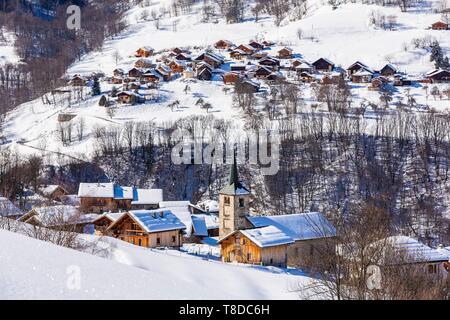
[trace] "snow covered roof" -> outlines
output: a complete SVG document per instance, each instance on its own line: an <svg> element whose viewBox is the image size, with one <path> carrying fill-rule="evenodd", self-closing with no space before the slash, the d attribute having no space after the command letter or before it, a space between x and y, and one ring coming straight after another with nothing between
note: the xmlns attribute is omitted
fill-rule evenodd
<svg viewBox="0 0 450 320"><path fill-rule="evenodd" d="M114 183L80 183L79 187L78 196L81 197L86 197L107 198L113 198L114 196Z"/></svg>
<svg viewBox="0 0 450 320"><path fill-rule="evenodd" d="M311 212L309 213L294 214L270 216L248 216L247 218L254 227L259 227L274 226L296 241L332 237L336 235L336 231L334 227L321 213L315 212Z"/></svg>
<svg viewBox="0 0 450 320"><path fill-rule="evenodd" d="M133 199L133 187L125 187L118 185L114 185L114 199L119 199L117 200L125 199L129 200Z"/></svg>
<svg viewBox="0 0 450 320"><path fill-rule="evenodd" d="M56 206L36 207L26 214L19 219L20 221L27 222L31 220L34 220L45 226L51 226L69 224L75 224L90 223L96 220L98 216L97 214L80 214L78 207L73 206L69 205L58 205Z"/></svg>
<svg viewBox="0 0 450 320"><path fill-rule="evenodd" d="M0 197L0 216L4 217L13 216L18 216L23 214L23 212L11 202L8 198L2 197Z"/></svg>
<svg viewBox="0 0 450 320"><path fill-rule="evenodd" d="M266 226L268 227L257 228L253 229L241 230L242 235L243 234L253 242L259 247L262 248L281 245L293 243L294 241L292 238L278 228L274 226Z"/></svg>
<svg viewBox="0 0 450 320"><path fill-rule="evenodd" d="M444 256L446 256L450 262L450 245L449 247L445 247L441 246L443 247L438 247L436 250L441 254Z"/></svg>
<svg viewBox="0 0 450 320"><path fill-rule="evenodd" d="M135 188L133 194L133 200L131 203L136 205L140 205L157 204L163 200L163 190L161 189L143 189Z"/></svg>
<svg viewBox="0 0 450 320"><path fill-rule="evenodd" d="M190 201L163 201L159 203L160 208L171 211L186 227L185 233L188 238L191 234L193 221L192 220L190 206Z"/></svg>
<svg viewBox="0 0 450 320"><path fill-rule="evenodd" d="M186 227L180 220L180 219L169 210L132 210L127 213L142 227L142 229L149 233L181 229L185 229ZM121 219L117 219L109 228L110 228L117 223Z"/></svg>
<svg viewBox="0 0 450 320"><path fill-rule="evenodd" d="M64 190L61 186L57 185L49 185L41 189L42 194L46 196L50 196L59 188L63 189Z"/></svg>
<svg viewBox="0 0 450 320"><path fill-rule="evenodd" d="M381 241L386 241L386 245L393 249L393 254L396 256L406 255L407 263L429 262L433 262L448 261L449 257L438 250L430 247L422 243L415 239L405 236L392 236L387 238L380 240L374 243L375 244Z"/></svg>
<svg viewBox="0 0 450 320"><path fill-rule="evenodd" d="M192 217L192 219L197 218L202 219L205 221L206 227L208 230L211 229L218 229L219 227L219 219L217 215L209 214L193 214Z"/></svg>
<svg viewBox="0 0 450 320"><path fill-rule="evenodd" d="M370 72L370 71L363 68L361 68L361 69L353 74L355 76L369 76L373 75L373 72Z"/></svg>
<svg viewBox="0 0 450 320"><path fill-rule="evenodd" d="M124 212L119 212L115 213L107 212L109 213L105 213L98 215L97 216L95 220L93 222L97 221L103 218L104 217L108 218L111 222L115 222L117 220L123 215L126 213Z"/></svg>
<svg viewBox="0 0 450 320"><path fill-rule="evenodd" d="M218 201L214 200L207 200L197 203L197 207L198 206L202 208L208 212L219 212L219 205Z"/></svg>

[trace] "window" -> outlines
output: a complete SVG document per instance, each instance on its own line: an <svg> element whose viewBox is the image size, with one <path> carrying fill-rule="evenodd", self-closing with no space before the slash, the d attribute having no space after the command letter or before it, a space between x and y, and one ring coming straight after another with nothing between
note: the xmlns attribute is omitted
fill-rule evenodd
<svg viewBox="0 0 450 320"><path fill-rule="evenodd" d="M161 240L160 237L157 237L156 241L157 245L160 245L161 244Z"/></svg>
<svg viewBox="0 0 450 320"><path fill-rule="evenodd" d="M230 205L230 197L225 197L224 200L225 205Z"/></svg>
<svg viewBox="0 0 450 320"><path fill-rule="evenodd" d="M242 242L243 245L247 244L246 243L246 239L243 239Z"/></svg>
<svg viewBox="0 0 450 320"><path fill-rule="evenodd" d="M142 240L140 237L138 240L138 245L141 246L142 246Z"/></svg>
<svg viewBox="0 0 450 320"><path fill-rule="evenodd" d="M244 206L245 208L245 202L244 198L240 198L239 201L239 207L243 208Z"/></svg>
<svg viewBox="0 0 450 320"><path fill-rule="evenodd" d="M252 258L251 253L247 253L247 259L249 262Z"/></svg>
<svg viewBox="0 0 450 320"><path fill-rule="evenodd" d="M310 247L310 256L313 256L314 254L314 247L312 244Z"/></svg>
<svg viewBox="0 0 450 320"><path fill-rule="evenodd" d="M432 274L436 274L438 270L437 265L435 264L432 264L428 265L428 273Z"/></svg>
<svg viewBox="0 0 450 320"><path fill-rule="evenodd" d="M176 237L174 236L172 236L172 243L175 243L176 241Z"/></svg>
<svg viewBox="0 0 450 320"><path fill-rule="evenodd" d="M273 258L270 259L270 264L273 264Z"/></svg>

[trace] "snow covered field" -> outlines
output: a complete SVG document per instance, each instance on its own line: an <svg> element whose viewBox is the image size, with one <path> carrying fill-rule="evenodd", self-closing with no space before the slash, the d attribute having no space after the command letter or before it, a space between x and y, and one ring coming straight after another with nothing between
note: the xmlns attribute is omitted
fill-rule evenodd
<svg viewBox="0 0 450 320"><path fill-rule="evenodd" d="M310 282L310 278L303 276L296 270L265 267L240 266L205 260L199 257L176 251L156 251L134 246L124 242L108 238L109 244L102 244L111 247L112 253L110 258L104 258L58 246L0 229L0 243L5 244L0 251L0 299L299 299L299 293L293 290ZM94 237L86 236L88 241L95 241Z"/></svg>
<svg viewBox="0 0 450 320"><path fill-rule="evenodd" d="M142 19L142 13L169 7L171 0L154 1L147 7L136 7L130 10L128 17L129 26L120 36L107 40L102 50L88 54L70 67L68 74L89 74L99 70L109 76L116 67L128 70L135 60L133 56L136 49L145 45L152 46L157 51L174 47L195 46L207 47L221 39L230 40L237 44L246 43L252 39L276 41L279 46L272 49L276 50L282 45L290 46L300 57L312 62L321 57L327 58L344 69L358 59L375 70L390 62L413 77L420 76L433 69L433 64L429 60L429 52L423 49L413 49L411 39L431 36L437 39L446 53L450 52L450 31L429 30L430 25L440 19L440 15L432 12L438 1L424 1L422 7L403 12L397 7L386 7L350 3L339 6L336 10L315 0L309 2L309 12L304 19L296 21L284 20L280 27L275 27L272 17L264 16L257 22L250 18L240 24L228 24L223 20L213 23L202 23L201 6L194 7L193 14L162 18L158 30L150 17L147 22ZM242 111L232 106L232 94L223 92L224 84L220 81L198 81L190 83L191 92L182 92L187 85L184 78L162 84L160 91L161 101L131 106L127 105L119 107L112 119L107 114L106 109L98 106L99 97L93 97L70 108L45 104L40 99L21 105L6 117L5 134L6 144L26 154L41 152L55 153L59 152L83 159L89 158L94 148L92 133L96 126L121 125L128 121L153 121L161 123L196 114L206 115L206 111L194 104L200 97L212 105L211 114L218 118L233 119L238 127L242 122ZM57 118L60 111L73 113L86 122L86 139L63 146L57 135ZM417 102L420 110L425 105L440 111L449 110L450 104L448 99L436 99L426 96L423 86L418 85L410 87L401 87L394 93L392 103L404 99L407 91ZM367 90L367 85L352 85L353 102L355 107L368 101L379 103L379 93ZM393 31L380 29L370 24L369 19L373 12L398 16ZM315 101L308 88L304 88L305 110ZM180 107L172 111L166 105L176 100L180 100ZM102 83L102 90L107 93L112 86ZM117 52L120 56L117 65L115 59ZM296 34L302 29L302 39ZM172 30L175 21L177 26L176 31Z"/></svg>

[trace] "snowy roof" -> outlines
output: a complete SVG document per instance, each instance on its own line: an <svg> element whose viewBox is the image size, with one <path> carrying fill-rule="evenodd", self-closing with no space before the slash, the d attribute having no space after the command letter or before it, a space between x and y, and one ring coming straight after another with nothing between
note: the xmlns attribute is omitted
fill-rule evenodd
<svg viewBox="0 0 450 320"><path fill-rule="evenodd" d="M89 223L95 221L98 216L97 214L81 214L77 207L69 205L56 205L58 206L35 207L29 212L18 220L25 222L29 221L33 219L37 221L41 224L46 226L50 226L66 224L74 224Z"/></svg>
<svg viewBox="0 0 450 320"><path fill-rule="evenodd" d="M114 196L114 184L112 183L80 183L79 187L78 196L81 197L87 197L108 198L113 198Z"/></svg>
<svg viewBox="0 0 450 320"><path fill-rule="evenodd" d="M187 227L169 210L134 210L127 212L145 231L149 233L181 229L185 229ZM110 227L110 228L117 223L121 219L117 219Z"/></svg>
<svg viewBox="0 0 450 320"><path fill-rule="evenodd" d="M450 262L450 246L448 247L440 247L437 249L436 250L441 254L444 256L446 256Z"/></svg>
<svg viewBox="0 0 450 320"><path fill-rule="evenodd" d="M361 68L361 69L353 74L355 76L371 76L373 73L368 70L367 70L363 68Z"/></svg>
<svg viewBox="0 0 450 320"><path fill-rule="evenodd" d="M9 199L4 197L0 197L0 216L4 217L11 216L15 216L22 215L23 213L20 209L13 204Z"/></svg>
<svg viewBox="0 0 450 320"><path fill-rule="evenodd" d="M241 230L242 235L243 234L258 246L262 248L281 245L293 243L294 241L292 238L278 228L274 226L266 226L268 227L257 228L253 229Z"/></svg>
<svg viewBox="0 0 450 320"><path fill-rule="evenodd" d="M198 206L205 209L206 211L211 212L218 212L219 210L219 205L218 201L214 200L205 200L205 201L197 203L197 207Z"/></svg>
<svg viewBox="0 0 450 320"><path fill-rule="evenodd" d="M161 189L143 189L135 188L133 194L133 201L130 203L137 205L141 204L144 205L153 204L157 204L163 200L163 190Z"/></svg>
<svg viewBox="0 0 450 320"><path fill-rule="evenodd" d="M190 206L190 202L188 201L163 201L159 203L160 208L164 209L169 210L186 226L186 230L185 231L187 236L189 237L191 233L193 221L192 220Z"/></svg>
<svg viewBox="0 0 450 320"><path fill-rule="evenodd" d="M123 215L126 213L124 212L119 212L115 213L107 212L109 213L105 213L98 215L97 214L96 220L95 218L94 222L99 220L103 218L104 217L108 218L111 222L115 222L117 220Z"/></svg>
<svg viewBox="0 0 450 320"><path fill-rule="evenodd" d="M448 261L449 257L438 250L430 247L422 243L415 239L405 236L392 236L378 241L373 244L374 245L383 241L385 241L387 245L393 249L394 256L401 256L401 254L405 254L408 263L429 262L433 262Z"/></svg>
<svg viewBox="0 0 450 320"><path fill-rule="evenodd" d="M258 227L275 226L296 241L332 237L336 235L336 230L331 224L321 213L315 212L311 212L309 213L294 214L270 216L253 216L255 217L248 216L247 218L254 227Z"/></svg>
<svg viewBox="0 0 450 320"><path fill-rule="evenodd" d="M205 223L206 223L206 227L208 230L211 229L215 229L219 228L219 219L217 215L209 214L193 214L192 217L193 221L194 219L195 218L204 219Z"/></svg>
<svg viewBox="0 0 450 320"><path fill-rule="evenodd" d="M205 217L199 216L192 216L192 223L194 231L194 235L201 236L208 236L208 229L206 225Z"/></svg>
<svg viewBox="0 0 450 320"><path fill-rule="evenodd" d="M133 199L133 187L123 187L119 185L114 185L114 199L125 199L129 200Z"/></svg>
<svg viewBox="0 0 450 320"><path fill-rule="evenodd" d="M49 185L41 189L42 194L47 196L51 196L58 188L63 188L58 185Z"/></svg>

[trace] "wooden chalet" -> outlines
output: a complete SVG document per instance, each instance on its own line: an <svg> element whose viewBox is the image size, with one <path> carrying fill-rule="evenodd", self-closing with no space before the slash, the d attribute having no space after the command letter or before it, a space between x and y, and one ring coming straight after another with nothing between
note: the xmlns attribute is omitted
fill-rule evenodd
<svg viewBox="0 0 450 320"><path fill-rule="evenodd" d="M436 22L431 25L431 29L434 30L448 30L449 28L449 24L441 21L437 21L439 22Z"/></svg>
<svg viewBox="0 0 450 320"><path fill-rule="evenodd" d="M212 79L212 72L210 68L204 67L202 68L197 69L196 78L200 80L203 80L208 81Z"/></svg>
<svg viewBox="0 0 450 320"><path fill-rule="evenodd" d="M138 78L142 76L143 72L143 70L141 69L139 69L135 67L131 69L128 72L128 77L133 78Z"/></svg>
<svg viewBox="0 0 450 320"><path fill-rule="evenodd" d="M164 81L170 81L172 78L172 74L173 72L171 68L163 64L159 64L155 70L156 72L160 74Z"/></svg>
<svg viewBox="0 0 450 320"><path fill-rule="evenodd" d="M143 75L142 73L142 77L146 82L157 83L163 81L165 81L164 80L160 73L157 72L153 69L149 69L151 70L147 70Z"/></svg>
<svg viewBox="0 0 450 320"><path fill-rule="evenodd" d="M244 64L232 64L230 67L230 71L233 72L243 73L247 70L247 66Z"/></svg>
<svg viewBox="0 0 450 320"><path fill-rule="evenodd" d="M141 189L133 187L125 187L111 183L80 183L79 187L78 196L80 200L80 210L83 212L101 213L108 212L116 212L120 210L141 209L154 209L159 207L159 202L163 201L163 193L161 189Z"/></svg>
<svg viewBox="0 0 450 320"><path fill-rule="evenodd" d="M264 49L265 45L256 41L251 41L250 40L249 45L256 50L259 50L257 51Z"/></svg>
<svg viewBox="0 0 450 320"><path fill-rule="evenodd" d="M293 52L294 51L290 48L284 47L278 51L278 57L282 59L288 59L292 58Z"/></svg>
<svg viewBox="0 0 450 320"><path fill-rule="evenodd" d="M265 40L261 43L267 48L275 45L275 42L269 40Z"/></svg>
<svg viewBox="0 0 450 320"><path fill-rule="evenodd" d="M431 83L450 83L450 71L442 69L437 69L439 70L435 70L427 74L427 80L428 78Z"/></svg>
<svg viewBox="0 0 450 320"><path fill-rule="evenodd" d="M247 53L242 50L238 49L233 49L235 50L230 51L229 56L230 54L230 58L237 60L241 60L245 58L244 57L248 55Z"/></svg>
<svg viewBox="0 0 450 320"><path fill-rule="evenodd" d="M250 93L255 93L259 91L260 90L260 86L259 83L256 82L248 79L244 79L243 81L238 81L237 83L243 91Z"/></svg>
<svg viewBox="0 0 450 320"><path fill-rule="evenodd" d="M122 84L123 82L123 78L119 76L114 76L110 79L110 83L113 84Z"/></svg>
<svg viewBox="0 0 450 320"><path fill-rule="evenodd" d="M184 61L173 60L169 62L168 66L173 72L178 73L182 73L186 67L186 63L182 62Z"/></svg>
<svg viewBox="0 0 450 320"><path fill-rule="evenodd" d="M253 54L256 50L252 46L244 44L239 45L236 49L241 50L245 55L249 55Z"/></svg>
<svg viewBox="0 0 450 320"><path fill-rule="evenodd" d="M117 99L118 103L127 104L133 104L137 101L136 96L133 92L124 91L117 93Z"/></svg>
<svg viewBox="0 0 450 320"><path fill-rule="evenodd" d="M175 54L175 56L181 54L185 52L184 50L178 47L174 47L176 48L173 48L171 54L172 52L174 56Z"/></svg>
<svg viewBox="0 0 450 320"><path fill-rule="evenodd" d="M258 63L259 65L272 68L274 70L278 69L280 66L280 62L278 59L271 57L265 57L258 61Z"/></svg>
<svg viewBox="0 0 450 320"><path fill-rule="evenodd" d="M266 80L274 83L283 81L285 78L282 73L278 72L272 72L271 74L266 77Z"/></svg>
<svg viewBox="0 0 450 320"><path fill-rule="evenodd" d="M187 67L183 72L183 78L184 78L188 79L193 78L195 77L195 73L193 69L191 67Z"/></svg>
<svg viewBox="0 0 450 320"><path fill-rule="evenodd" d="M225 40L218 40L214 45L215 48L221 50L226 50L231 49L234 45L231 41Z"/></svg>
<svg viewBox="0 0 450 320"><path fill-rule="evenodd" d="M292 62L292 67L297 73L306 72L310 73L310 74L314 73L315 69L315 67L310 63L306 61L302 60L296 60Z"/></svg>
<svg viewBox="0 0 450 320"><path fill-rule="evenodd" d="M182 52L175 56L175 60L182 61L191 61L192 59L190 55L184 52Z"/></svg>
<svg viewBox="0 0 450 320"><path fill-rule="evenodd" d="M69 193L66 189L59 185L48 185L41 188L40 191L45 197L52 200L61 201L62 197L69 194Z"/></svg>
<svg viewBox="0 0 450 320"><path fill-rule="evenodd" d="M144 58L140 58L135 62L134 67L139 68L151 68L155 67L155 65L151 59Z"/></svg>
<svg viewBox="0 0 450 320"><path fill-rule="evenodd" d="M303 82L304 83L311 83L316 81L316 78L311 73L307 72L300 72L298 75L299 80Z"/></svg>
<svg viewBox="0 0 450 320"><path fill-rule="evenodd" d="M166 247L180 247L182 244L182 233L186 226L169 210L163 210L135 210L125 212L122 216L115 221L106 229L105 233L111 236L119 239L139 246L151 248Z"/></svg>
<svg viewBox="0 0 450 320"><path fill-rule="evenodd" d="M124 70L121 68L117 68L113 70L113 76L116 77L121 77L125 75L126 74Z"/></svg>
<svg viewBox="0 0 450 320"><path fill-rule="evenodd" d="M221 55L211 52L204 52L194 59L197 63L200 62L205 62L210 65L214 68L218 68L219 67L224 63L224 59Z"/></svg>
<svg viewBox="0 0 450 320"><path fill-rule="evenodd" d="M255 73L255 77L259 79L264 79L271 74L272 74L272 70L267 67L263 66L262 66L258 68Z"/></svg>
<svg viewBox="0 0 450 320"><path fill-rule="evenodd" d="M387 77L392 76L398 73L398 71L396 67L394 65L390 64L386 64L380 71L380 75Z"/></svg>
<svg viewBox="0 0 450 320"><path fill-rule="evenodd" d="M86 80L85 78L79 75L74 75L70 81L70 84L75 87L81 87L85 86L87 81Z"/></svg>
<svg viewBox="0 0 450 320"><path fill-rule="evenodd" d="M370 83L372 80L373 76L373 72L371 72L365 69L361 69L356 72L352 73L351 77L351 81L355 83Z"/></svg>
<svg viewBox="0 0 450 320"><path fill-rule="evenodd" d="M312 65L315 69L316 70L322 72L328 72L333 71L334 67L335 69L335 64L331 61L325 58L319 58L319 59L312 63Z"/></svg>
<svg viewBox="0 0 450 320"><path fill-rule="evenodd" d="M145 58L152 56L154 54L154 50L153 48L148 46L144 46L136 50L135 55L136 57L140 57Z"/></svg>
<svg viewBox="0 0 450 320"><path fill-rule="evenodd" d="M126 213L124 212L113 213L109 212L110 213L105 213L98 215L98 216L92 223L94 226L95 234L98 235L105 235L107 230L111 225L114 222L124 214Z"/></svg>
<svg viewBox="0 0 450 320"><path fill-rule="evenodd" d="M372 69L363 63L359 61L357 61L347 68L347 72L348 76L352 76L355 73L361 70L364 70L369 72L373 74L374 72Z"/></svg>
<svg viewBox="0 0 450 320"><path fill-rule="evenodd" d="M224 84L234 84L239 80L240 76L240 74L236 72L227 72L222 76Z"/></svg>
<svg viewBox="0 0 450 320"><path fill-rule="evenodd" d="M251 56L251 58L258 60L268 57L268 52L264 51L258 51L254 53Z"/></svg>
<svg viewBox="0 0 450 320"><path fill-rule="evenodd" d="M388 79L383 76L379 76L372 79L371 82L370 86L367 88L370 90L377 90L375 91L381 90L384 88L387 83L389 83Z"/></svg>

